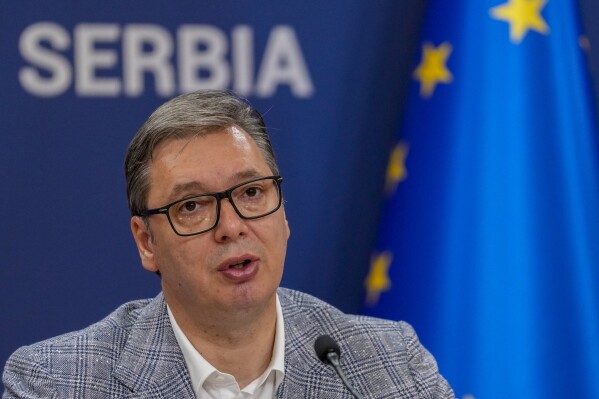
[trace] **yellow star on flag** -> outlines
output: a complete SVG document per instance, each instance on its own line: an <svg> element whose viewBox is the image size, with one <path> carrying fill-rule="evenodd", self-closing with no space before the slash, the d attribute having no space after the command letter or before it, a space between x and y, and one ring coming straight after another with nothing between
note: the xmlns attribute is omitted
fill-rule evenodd
<svg viewBox="0 0 599 399"><path fill-rule="evenodd" d="M399 141L391 152L387 169L386 178L385 190L388 196L392 195L396 190L398 183L406 179L407 175L405 164L409 149L409 145L404 141Z"/></svg>
<svg viewBox="0 0 599 399"><path fill-rule="evenodd" d="M368 276L366 277L365 284L367 291L366 304L369 306L374 306L378 301L381 293L389 290L391 286L391 281L388 275L388 270L392 260L392 253L388 251L385 251L381 253L373 256L371 262L371 267Z"/></svg>
<svg viewBox="0 0 599 399"><path fill-rule="evenodd" d="M540 13L547 3L547 0L509 0L505 4L495 7L490 10L490 15L495 19L505 21L510 24L510 40L514 43L519 44L522 40L529 30L534 30L542 34L548 34L550 29Z"/></svg>
<svg viewBox="0 0 599 399"><path fill-rule="evenodd" d="M425 42L423 46L423 51L422 60L414 72L414 79L421 82L420 93L421 97L428 98L432 96L436 86L439 83L450 83L453 77L446 65L448 58L452 51L451 43L445 42L437 47L430 43Z"/></svg>

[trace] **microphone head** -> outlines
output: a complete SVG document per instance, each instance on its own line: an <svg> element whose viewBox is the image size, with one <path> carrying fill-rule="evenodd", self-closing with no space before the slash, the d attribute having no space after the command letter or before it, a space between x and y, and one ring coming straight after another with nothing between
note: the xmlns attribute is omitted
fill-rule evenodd
<svg viewBox="0 0 599 399"><path fill-rule="evenodd" d="M329 363L329 360L327 356L330 353L335 353L340 357L340 348L338 344L328 335L321 335L315 340L314 347L315 351L318 357L321 361L325 363Z"/></svg>

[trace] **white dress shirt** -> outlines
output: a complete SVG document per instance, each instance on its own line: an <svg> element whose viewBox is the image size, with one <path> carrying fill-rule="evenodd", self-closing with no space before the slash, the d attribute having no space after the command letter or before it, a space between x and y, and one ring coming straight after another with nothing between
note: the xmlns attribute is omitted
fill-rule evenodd
<svg viewBox="0 0 599 399"><path fill-rule="evenodd" d="M276 299L276 326L272 357L270 362L264 373L241 390L234 376L219 371L213 366L195 349L177 323L170 309L167 304L168 314L175 336L183 354L185 362L191 378L192 385L196 398L231 399L271 399L276 397L277 388L281 384L284 374L284 326L282 310L277 294Z"/></svg>

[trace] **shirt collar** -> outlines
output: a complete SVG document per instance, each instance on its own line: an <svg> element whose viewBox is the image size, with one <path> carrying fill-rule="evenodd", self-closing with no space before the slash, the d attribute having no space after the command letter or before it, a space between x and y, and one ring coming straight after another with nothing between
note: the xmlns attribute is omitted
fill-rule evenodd
<svg viewBox="0 0 599 399"><path fill-rule="evenodd" d="M170 308L167 303L167 311L175 336L183 355L191 380L193 389L197 397L200 389L208 377L214 373L220 372L205 359L201 355L193 346L180 327L174 317ZM275 372L275 382L274 391L275 393L284 378L284 365L285 339L283 314L278 295L276 293L276 326L272 357L268 367L263 374L250 384L253 388L262 385L271 373Z"/></svg>

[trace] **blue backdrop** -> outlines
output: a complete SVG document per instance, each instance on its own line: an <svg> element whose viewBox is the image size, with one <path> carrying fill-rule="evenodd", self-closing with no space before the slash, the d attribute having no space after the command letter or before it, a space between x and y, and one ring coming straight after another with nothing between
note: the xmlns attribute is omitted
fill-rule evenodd
<svg viewBox="0 0 599 399"><path fill-rule="evenodd" d="M175 0L168 3L141 1L5 1L0 8L0 180L2 184L0 236L0 364L19 346L88 325L127 300L156 295L160 280L141 268L130 232L122 165L125 148L138 127L159 104L182 91L204 87L231 88L243 94L263 113L273 139L284 181L287 215L292 229L283 285L309 292L353 314L363 310L364 284L379 225L388 155L400 128L412 74L419 59L424 2L417 0L279 2L267 0L251 2L224 1L216 2ZM430 308L414 301L406 312L397 316L414 324L427 346L434 346ZM592 22L599 18L598 6L590 0L583 2L590 43L599 43L599 33ZM418 284L424 276L406 264L404 278ZM457 365L440 360L441 371L451 376ZM592 47L591 61L599 60L598 51ZM455 393L461 396L473 390L467 387Z"/></svg>

